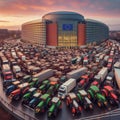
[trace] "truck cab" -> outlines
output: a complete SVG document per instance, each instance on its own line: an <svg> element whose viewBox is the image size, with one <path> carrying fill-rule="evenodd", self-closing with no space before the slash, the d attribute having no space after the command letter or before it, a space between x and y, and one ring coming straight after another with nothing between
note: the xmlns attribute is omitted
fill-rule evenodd
<svg viewBox="0 0 120 120"><path fill-rule="evenodd" d="M99 86L99 81L100 83L101 79L100 75L95 75L94 77L94 81L90 84L92 85Z"/></svg>
<svg viewBox="0 0 120 120"><path fill-rule="evenodd" d="M18 65L14 65L13 68L13 73L17 79L22 73L21 74L21 69Z"/></svg>
<svg viewBox="0 0 120 120"><path fill-rule="evenodd" d="M13 79L13 75L11 71L7 71L3 72L3 79L6 80L12 80Z"/></svg>
<svg viewBox="0 0 120 120"><path fill-rule="evenodd" d="M63 100L67 94L67 93L66 89L67 91L67 87L63 85L61 86L60 86L58 94L58 98L60 95L62 98Z"/></svg>
<svg viewBox="0 0 120 120"><path fill-rule="evenodd" d="M114 82L113 78L114 80L114 72L112 71L110 72L109 72L107 76L104 84L113 86Z"/></svg>
<svg viewBox="0 0 120 120"><path fill-rule="evenodd" d="M13 75L10 69L10 68L9 64L4 64L2 67L2 76L4 80L12 80L13 79Z"/></svg>

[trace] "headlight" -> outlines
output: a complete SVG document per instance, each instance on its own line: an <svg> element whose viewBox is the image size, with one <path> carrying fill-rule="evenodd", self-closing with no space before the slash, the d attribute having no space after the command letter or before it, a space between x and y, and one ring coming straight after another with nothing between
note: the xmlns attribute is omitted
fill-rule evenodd
<svg viewBox="0 0 120 120"><path fill-rule="evenodd" d="M37 113L41 112L40 111L39 107L38 109L37 107L35 111L37 112L35 113Z"/></svg>
<svg viewBox="0 0 120 120"><path fill-rule="evenodd" d="M104 104L107 105L107 102L105 100Z"/></svg>

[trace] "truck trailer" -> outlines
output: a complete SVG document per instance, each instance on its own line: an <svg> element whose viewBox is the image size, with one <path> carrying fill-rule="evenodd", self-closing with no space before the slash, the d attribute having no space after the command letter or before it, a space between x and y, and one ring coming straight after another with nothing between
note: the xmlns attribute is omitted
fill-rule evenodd
<svg viewBox="0 0 120 120"><path fill-rule="evenodd" d="M86 67L82 67L82 68L72 71L68 73L67 74L67 78L70 79L68 78L73 78L77 80L77 79L81 78L79 77L83 75L84 73L85 75L85 71L86 73L88 69Z"/></svg>
<svg viewBox="0 0 120 120"><path fill-rule="evenodd" d="M38 78L39 80L39 82L41 82L46 79L47 79L52 76L53 76L54 73L52 69L48 69L46 70L45 70L34 75L33 74L33 78Z"/></svg>
<svg viewBox="0 0 120 120"><path fill-rule="evenodd" d="M59 87L58 93L58 97L61 97L63 100L69 92L76 86L76 79L71 78L68 80Z"/></svg>
<svg viewBox="0 0 120 120"><path fill-rule="evenodd" d="M115 72L114 71L115 75L115 77L119 90L120 88L120 69L115 68L114 70Z"/></svg>

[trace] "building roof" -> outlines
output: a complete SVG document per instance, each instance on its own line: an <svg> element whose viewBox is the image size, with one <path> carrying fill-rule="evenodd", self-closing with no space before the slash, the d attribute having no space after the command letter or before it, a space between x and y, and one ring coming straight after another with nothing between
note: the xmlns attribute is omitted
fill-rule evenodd
<svg viewBox="0 0 120 120"><path fill-rule="evenodd" d="M104 25L104 26L108 27L106 24L97 20L89 19L85 19L87 23L88 22L92 22Z"/></svg>
<svg viewBox="0 0 120 120"><path fill-rule="evenodd" d="M83 16L75 12L67 11L57 11L55 12L51 12L45 15L53 14L54 15L59 15L57 14L62 15L66 14L69 15L74 15L72 14L77 15Z"/></svg>
<svg viewBox="0 0 120 120"><path fill-rule="evenodd" d="M22 25L26 25L31 24L42 22L42 19L36 19L38 20L33 20L22 24Z"/></svg>
<svg viewBox="0 0 120 120"><path fill-rule="evenodd" d="M75 12L65 11L58 11L56 12L51 12L47 14L46 14L42 17L42 21L43 20L47 21L46 20L50 21L55 22L62 20L71 20L82 21L86 21L84 20L84 16L82 16L82 15Z"/></svg>

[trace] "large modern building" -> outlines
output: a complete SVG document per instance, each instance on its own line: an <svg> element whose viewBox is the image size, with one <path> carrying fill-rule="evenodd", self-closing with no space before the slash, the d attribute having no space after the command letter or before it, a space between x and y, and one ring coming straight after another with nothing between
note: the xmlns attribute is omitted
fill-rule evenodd
<svg viewBox="0 0 120 120"><path fill-rule="evenodd" d="M89 19L84 20L84 16L74 12L61 11L59 12L52 12L47 14L42 17L42 20L37 20L25 23L22 26L22 38L24 41L33 43L39 45L43 45L51 47L71 47L85 45L85 44L98 43L107 39L108 39L109 35L109 30L108 26L101 22Z"/></svg>

